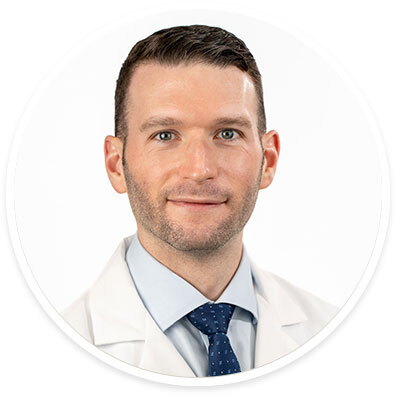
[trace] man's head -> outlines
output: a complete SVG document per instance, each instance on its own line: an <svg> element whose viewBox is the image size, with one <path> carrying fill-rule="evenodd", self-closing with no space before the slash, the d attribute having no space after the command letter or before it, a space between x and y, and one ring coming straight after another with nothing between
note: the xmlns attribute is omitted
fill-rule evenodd
<svg viewBox="0 0 396 396"><path fill-rule="evenodd" d="M276 131L266 132L260 73L252 56L242 41L220 28L195 25L161 30L136 44L132 49L121 69L116 90L116 137L107 136L105 142L106 168L113 187L120 193L127 192L139 229L177 249L193 255L207 254L223 246L233 237L241 236L243 228L253 211L259 189L267 187L272 181L279 153L279 140Z"/></svg>

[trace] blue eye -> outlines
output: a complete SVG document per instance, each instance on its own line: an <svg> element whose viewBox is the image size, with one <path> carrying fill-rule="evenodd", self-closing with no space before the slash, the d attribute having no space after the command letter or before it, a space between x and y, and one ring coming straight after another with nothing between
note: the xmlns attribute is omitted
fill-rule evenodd
<svg viewBox="0 0 396 396"><path fill-rule="evenodd" d="M223 139L228 140L235 140L233 139L237 133L235 130L231 129L225 129L219 132Z"/></svg>
<svg viewBox="0 0 396 396"><path fill-rule="evenodd" d="M156 137L158 136L160 141L168 141L172 139L173 133L169 131L164 131L157 134Z"/></svg>

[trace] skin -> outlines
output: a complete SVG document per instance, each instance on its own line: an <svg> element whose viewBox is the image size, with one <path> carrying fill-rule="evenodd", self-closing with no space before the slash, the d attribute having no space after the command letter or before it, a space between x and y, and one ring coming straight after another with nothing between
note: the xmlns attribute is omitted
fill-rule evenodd
<svg viewBox="0 0 396 396"><path fill-rule="evenodd" d="M268 187L273 180L279 155L280 146L278 133L273 130L259 136L257 125L256 91L248 74L233 66L223 68L201 63L166 66L154 62L139 65L132 77L127 96L127 112L128 136L124 149L122 140L113 136L106 136L104 146L106 170L113 188L119 193L127 192L136 221L139 239L146 250L157 260L191 284L210 300L215 301L222 293L236 272L242 256L242 243L243 229L254 208L259 190ZM230 120L216 121L222 118L235 118L239 115L246 125ZM168 117L167 123L158 117ZM147 123L155 117L157 122Z"/></svg>

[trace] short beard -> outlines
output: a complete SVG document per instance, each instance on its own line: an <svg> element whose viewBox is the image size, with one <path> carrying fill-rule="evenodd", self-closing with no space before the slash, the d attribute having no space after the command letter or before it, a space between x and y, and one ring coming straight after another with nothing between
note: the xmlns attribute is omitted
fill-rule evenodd
<svg viewBox="0 0 396 396"><path fill-rule="evenodd" d="M241 201L243 203L233 209L229 215L219 223L199 235L199 224L187 233L184 227L168 218L164 209L167 202L167 198L171 192L176 195L209 196L215 196L224 195L224 191L219 191L217 187L210 184L199 188L183 187L183 190L162 191L158 199L158 204L153 203L146 191L146 183L138 184L130 172L127 164L123 162L124 172L130 204L137 222L158 239L189 256L198 257L208 257L213 255L231 239L243 230L253 211L257 199L264 161L263 154L259 173L255 184L249 187ZM236 205L228 193L229 199L225 205Z"/></svg>

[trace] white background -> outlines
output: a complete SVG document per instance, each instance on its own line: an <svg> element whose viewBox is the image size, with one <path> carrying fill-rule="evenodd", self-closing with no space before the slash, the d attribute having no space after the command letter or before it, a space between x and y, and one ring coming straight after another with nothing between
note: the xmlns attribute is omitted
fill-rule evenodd
<svg viewBox="0 0 396 396"><path fill-rule="evenodd" d="M160 390L166 394L184 392L185 388L154 384L122 373L105 365L78 347L62 333L41 308L28 288L14 257L8 235L3 205L1 230L1 274L0 278L2 325L0 332L2 339L2 393L15 394L24 392L45 394L49 393L67 394L88 392L101 395L110 393L127 394L136 390ZM393 381L394 366L392 354L395 350L394 289L396 248L389 243L394 237L391 220L387 239L380 264L367 291L351 314L331 336L307 355L286 367L264 377L240 384L211 389L190 389L191 392L226 392L231 395L245 390L283 396L287 392L324 395L337 393L378 394L394 394L396 387ZM380 125L387 148L391 168L396 149L394 106L396 60L392 37L396 34L390 2L378 1L375 6L349 1L316 2L312 1L278 1L265 1L261 7L265 16L289 24L314 39L338 59L350 73L369 101ZM43 1L30 2L21 1L3 8L0 20L2 57L0 81L1 91L2 126L0 151L2 179L4 179L10 145L17 122L31 94L54 63L82 37L138 8L129 1L97 2L70 2L61 5ZM226 10L233 1L216 1L217 6L223 4ZM244 2L251 8L259 7L252 2ZM144 7L158 3L146 0ZM199 6L204 7L206 2L200 2Z"/></svg>

